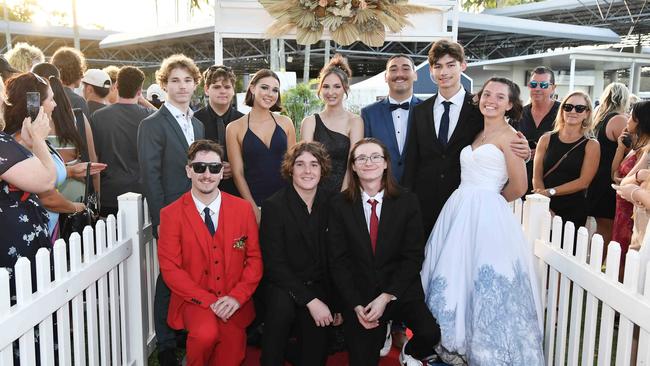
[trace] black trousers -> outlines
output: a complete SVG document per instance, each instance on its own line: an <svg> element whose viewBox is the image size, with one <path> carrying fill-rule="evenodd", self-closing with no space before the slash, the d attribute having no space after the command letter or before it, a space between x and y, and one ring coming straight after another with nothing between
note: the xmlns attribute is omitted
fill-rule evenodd
<svg viewBox="0 0 650 366"><path fill-rule="evenodd" d="M307 307L297 304L287 291L279 288L271 284L267 284L265 291L265 297L266 312L262 342L261 366L280 366L284 365L288 341L291 335L296 334L298 353L295 366L314 366L325 365L327 358L327 335L328 327L317 327ZM316 292L324 294L323 290L317 287ZM323 297L318 297L321 301L325 302Z"/></svg>
<svg viewBox="0 0 650 366"><path fill-rule="evenodd" d="M401 302L398 300L390 302L380 320L380 325L370 330L366 329L360 324L355 311L347 311L344 315L344 326L346 342L348 346L350 366L376 366L379 362L379 352L383 345L385 340L387 321L391 320L404 322L407 327L413 331L413 337L408 343L405 350L406 353L418 359L422 359L434 354L434 347L439 343L441 335L439 326L423 300L416 300Z"/></svg>
<svg viewBox="0 0 650 366"><path fill-rule="evenodd" d="M154 324L156 335L157 348L159 353L166 350L176 348L176 331L169 327L167 321L167 317L171 293L170 290L164 282L161 274L159 274L156 282L156 286L154 298Z"/></svg>

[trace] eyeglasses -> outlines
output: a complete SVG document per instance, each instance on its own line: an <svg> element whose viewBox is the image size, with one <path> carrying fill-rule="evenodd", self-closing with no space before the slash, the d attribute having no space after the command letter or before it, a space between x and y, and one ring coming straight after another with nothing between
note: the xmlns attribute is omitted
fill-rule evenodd
<svg viewBox="0 0 650 366"><path fill-rule="evenodd" d="M551 84L548 82L543 81L545 82L530 81L529 83L529 87L532 89L534 89L538 87L538 86L542 89L548 89Z"/></svg>
<svg viewBox="0 0 650 366"><path fill-rule="evenodd" d="M48 85L48 82L43 78L39 75L35 73L32 72L31 74L37 79L37 81L41 83L41 84Z"/></svg>
<svg viewBox="0 0 650 366"><path fill-rule="evenodd" d="M354 158L354 161L356 165L364 165L369 161L375 164L378 164L384 161L385 157L381 155L378 154L374 154L369 157L365 155L361 155Z"/></svg>
<svg viewBox="0 0 650 366"><path fill-rule="evenodd" d="M222 164L217 162L211 163L200 162L190 163L190 165L196 174L202 174L206 171L206 167L208 169L211 174L216 174L220 173L223 165Z"/></svg>
<svg viewBox="0 0 650 366"><path fill-rule="evenodd" d="M565 112L571 112L574 108L576 112L577 113L582 113L587 110L588 110L588 106L584 105L575 105L567 103L563 105L562 108Z"/></svg>

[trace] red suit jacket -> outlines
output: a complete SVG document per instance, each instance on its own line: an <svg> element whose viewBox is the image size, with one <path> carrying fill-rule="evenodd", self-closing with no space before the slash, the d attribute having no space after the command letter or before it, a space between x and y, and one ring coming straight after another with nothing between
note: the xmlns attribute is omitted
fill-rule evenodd
<svg viewBox="0 0 650 366"><path fill-rule="evenodd" d="M242 307L228 320L243 328L249 325L255 317L255 311L251 297L261 280L263 269L258 237L258 227L250 204L246 201L223 192L216 234L212 238L197 209L190 192L187 192L177 200L161 210L161 215L158 248L159 265L164 280L171 291L167 322L174 329L184 329L183 314L183 306L191 303L202 307L207 308L219 298L227 295L236 299Z"/></svg>

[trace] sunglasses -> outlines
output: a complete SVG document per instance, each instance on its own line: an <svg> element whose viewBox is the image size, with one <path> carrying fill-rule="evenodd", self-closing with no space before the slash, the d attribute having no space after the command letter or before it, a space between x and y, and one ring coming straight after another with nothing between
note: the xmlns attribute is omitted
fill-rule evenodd
<svg viewBox="0 0 650 366"><path fill-rule="evenodd" d="M562 108L565 112L571 112L574 108L577 113L581 113L587 110L588 110L588 106L584 105L575 105L566 103L566 104L563 105Z"/></svg>
<svg viewBox="0 0 650 366"><path fill-rule="evenodd" d="M217 162L211 163L200 162L190 163L190 165L196 174L204 174L207 168L211 174L216 174L220 173L223 165L222 164Z"/></svg>
<svg viewBox="0 0 650 366"><path fill-rule="evenodd" d="M538 86L542 89L548 89L551 84L548 82L544 82L530 81L529 83L529 87L532 89L534 89L538 87Z"/></svg>

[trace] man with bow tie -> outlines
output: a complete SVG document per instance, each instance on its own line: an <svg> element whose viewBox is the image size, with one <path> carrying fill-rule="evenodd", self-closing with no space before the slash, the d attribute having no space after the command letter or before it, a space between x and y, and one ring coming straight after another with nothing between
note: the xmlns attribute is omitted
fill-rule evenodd
<svg viewBox="0 0 650 366"><path fill-rule="evenodd" d="M246 328L253 320L255 312L251 297L262 277L262 261L258 238L258 228L251 206L244 200L220 191L218 187L223 175L222 157L224 152L221 146L209 140L198 140L189 147L186 173L191 182L191 190L169 205L161 210L158 252L161 273L171 292L167 321L172 329L187 329L187 366L218 366L240 365L244 360L246 348Z"/></svg>
<svg viewBox="0 0 650 366"><path fill-rule="evenodd" d="M404 170L408 130L411 123L410 110L422 101L413 95L413 85L417 78L414 62L409 55L399 54L390 57L387 62L385 74L385 79L389 87L389 93L388 97L363 108L360 113L364 123L364 131L365 137L374 137L383 142L388 148L390 155L393 175L397 181L401 181Z"/></svg>

